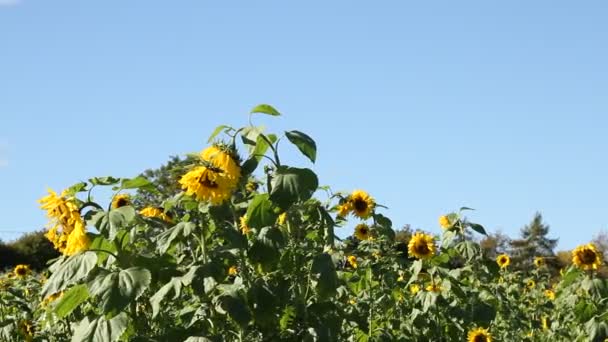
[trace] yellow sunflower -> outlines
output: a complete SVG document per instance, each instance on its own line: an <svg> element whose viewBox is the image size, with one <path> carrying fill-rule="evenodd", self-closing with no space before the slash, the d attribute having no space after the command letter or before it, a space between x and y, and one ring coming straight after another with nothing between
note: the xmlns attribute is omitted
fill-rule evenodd
<svg viewBox="0 0 608 342"><path fill-rule="evenodd" d="M250 181L246 184L245 188L247 192L252 193L258 190L259 185L257 182L253 181Z"/></svg>
<svg viewBox="0 0 608 342"><path fill-rule="evenodd" d="M18 327L19 333L24 337L26 342L29 342L33 340L34 331L34 327L30 321L23 320L19 322Z"/></svg>
<svg viewBox="0 0 608 342"><path fill-rule="evenodd" d="M363 219L370 217L376 205L374 199L370 196L365 191L361 190L355 190L349 197L349 201L352 208L353 214Z"/></svg>
<svg viewBox="0 0 608 342"><path fill-rule="evenodd" d="M592 242L588 244L579 246L572 251L572 261L576 266L585 270L597 270L602 263L602 252L598 251L596 247Z"/></svg>
<svg viewBox="0 0 608 342"><path fill-rule="evenodd" d="M236 276L238 271L237 267L235 266L231 266L228 270L228 275L231 276Z"/></svg>
<svg viewBox="0 0 608 342"><path fill-rule="evenodd" d="M442 288L440 284L438 283L431 283L427 285L426 290L430 292L433 292L438 293L442 291Z"/></svg>
<svg viewBox="0 0 608 342"><path fill-rule="evenodd" d="M64 252L65 255L73 255L88 249L90 244L90 240L86 233L84 224L80 222L76 224L74 229L70 235L68 236Z"/></svg>
<svg viewBox="0 0 608 342"><path fill-rule="evenodd" d="M536 284L534 280L530 279L526 282L526 286L528 289L532 289L535 288Z"/></svg>
<svg viewBox="0 0 608 342"><path fill-rule="evenodd" d="M112 208L114 208L114 209L129 205L131 204L130 196L127 194L119 194L115 196L114 197L112 201Z"/></svg>
<svg viewBox="0 0 608 342"><path fill-rule="evenodd" d="M548 289L544 291L545 296L550 300L555 300L555 296L556 296L554 291L549 289Z"/></svg>
<svg viewBox="0 0 608 342"><path fill-rule="evenodd" d="M207 201L215 205L220 204L231 197L231 195L236 186L236 182L232 179L227 177L225 173L221 170L216 168L212 168L205 166L200 166L193 169L184 175L182 177L179 182L188 195L194 195L198 201Z"/></svg>
<svg viewBox="0 0 608 342"><path fill-rule="evenodd" d="M278 216L277 221L278 225L284 225L287 219L287 214L288 213L284 212Z"/></svg>
<svg viewBox="0 0 608 342"><path fill-rule="evenodd" d="M239 181L241 174L241 168L237 162L237 158L234 152L228 147L220 145L214 145L207 148L200 153L200 158L204 161L209 162L212 166L221 170L223 175L235 186Z"/></svg>
<svg viewBox="0 0 608 342"><path fill-rule="evenodd" d="M439 223L442 228L443 229L447 230L451 228L452 228L453 224L447 215L443 215L439 217Z"/></svg>
<svg viewBox="0 0 608 342"><path fill-rule="evenodd" d="M541 257L535 257L534 259L534 263L537 268L539 268L545 265L546 263L545 258Z"/></svg>
<svg viewBox="0 0 608 342"><path fill-rule="evenodd" d="M350 266L355 269L358 267L357 260L356 256L355 256L352 255L347 257L347 261Z"/></svg>
<svg viewBox="0 0 608 342"><path fill-rule="evenodd" d="M476 328L468 332L468 342L491 342L492 338L490 334L487 329L480 328Z"/></svg>
<svg viewBox="0 0 608 342"><path fill-rule="evenodd" d="M72 255L74 251L74 247L66 252L70 238L72 242L79 239L82 240L82 235L86 227L83 219L80 214L78 206L74 202L74 198L68 198L67 193L65 190L59 195L49 188L48 193L50 194L44 197L39 200L42 209L47 211L47 215L50 219L50 225L48 231L44 234L53 244L56 249L65 255ZM72 237L74 230L76 234Z"/></svg>
<svg viewBox="0 0 608 342"><path fill-rule="evenodd" d="M30 272L30 270L29 265L20 264L16 266L13 272L15 276L22 278L29 274Z"/></svg>
<svg viewBox="0 0 608 342"><path fill-rule="evenodd" d="M42 307L46 306L57 299L62 297L64 292L62 291L60 291L52 294L43 299L43 300L40 304Z"/></svg>
<svg viewBox="0 0 608 342"><path fill-rule="evenodd" d="M239 222L239 227L241 230L242 234L249 234L251 231L250 227L248 226L248 222L247 217L248 216L244 215L240 217Z"/></svg>
<svg viewBox="0 0 608 342"><path fill-rule="evenodd" d="M504 268L503 269L509 266L510 262L510 257L506 254L502 254L498 256L497 255L496 261L500 268Z"/></svg>
<svg viewBox="0 0 608 342"><path fill-rule="evenodd" d="M148 206L139 211L140 215L151 218L157 218L162 220L168 223L172 223L172 216L169 212L165 212L163 208L156 207L152 207Z"/></svg>
<svg viewBox="0 0 608 342"><path fill-rule="evenodd" d="M355 227L355 237L360 240L366 240L370 239L370 229L368 225L363 223L359 224Z"/></svg>
<svg viewBox="0 0 608 342"><path fill-rule="evenodd" d="M351 203L347 201L337 206L338 216L339 217L343 218L347 216L352 210L352 205Z"/></svg>
<svg viewBox="0 0 608 342"><path fill-rule="evenodd" d="M409 242L408 247L408 251L409 255L415 257L419 259L426 259L430 258L434 256L436 247L432 236L422 233L418 232L413 235Z"/></svg>
<svg viewBox="0 0 608 342"><path fill-rule="evenodd" d="M420 286L417 284L411 284L409 287L410 292L412 295L416 295L420 290Z"/></svg>

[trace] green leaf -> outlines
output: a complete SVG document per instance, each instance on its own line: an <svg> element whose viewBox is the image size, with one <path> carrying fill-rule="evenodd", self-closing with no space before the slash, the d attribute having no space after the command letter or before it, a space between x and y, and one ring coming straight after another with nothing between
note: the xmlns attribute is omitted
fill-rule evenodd
<svg viewBox="0 0 608 342"><path fill-rule="evenodd" d="M336 290L338 286L338 279L334 263L330 255L326 253L316 255L312 262L311 272L312 274L316 274L318 277L316 288L317 292L321 298L325 298L332 297L336 294Z"/></svg>
<svg viewBox="0 0 608 342"><path fill-rule="evenodd" d="M80 322L76 328L71 341L74 342L112 342L118 340L126 329L128 324L128 318L127 314L123 312L109 320L102 316L96 318L91 321L88 316Z"/></svg>
<svg viewBox="0 0 608 342"><path fill-rule="evenodd" d="M459 211L468 211L466 210L470 211L474 211L475 209L467 207L461 207Z"/></svg>
<svg viewBox="0 0 608 342"><path fill-rule="evenodd" d="M52 294L59 292L65 289L70 285L76 283L86 277L95 266L97 262L97 255L93 252L83 252L57 262L52 269L52 274L44 285L41 291L42 298Z"/></svg>
<svg viewBox="0 0 608 342"><path fill-rule="evenodd" d="M247 217L247 222L249 227L256 228L260 228L273 225L275 223L278 216L275 212L272 202L269 199L269 194L259 194L254 197L251 202L246 213Z"/></svg>
<svg viewBox="0 0 608 342"><path fill-rule="evenodd" d="M94 185L103 185L101 186L108 185L112 185L117 184L120 180L121 179L109 176L107 177L98 177L90 178L88 181Z"/></svg>
<svg viewBox="0 0 608 342"><path fill-rule="evenodd" d="M91 243L89 246L89 250L98 250L97 255L98 260L97 261L99 265L103 264L110 256L109 254L102 251L107 251L112 253L116 253L116 249L115 245L103 236L98 234L91 239Z"/></svg>
<svg viewBox="0 0 608 342"><path fill-rule="evenodd" d="M159 312L161 303L169 293L172 290L174 294L172 299L177 299L180 295L182 286L182 282L180 277L172 277L172 279L157 291L150 299L150 301L153 311L152 317L155 318Z"/></svg>
<svg viewBox="0 0 608 342"><path fill-rule="evenodd" d="M205 337L197 336L190 336L183 342L211 342L213 341Z"/></svg>
<svg viewBox="0 0 608 342"><path fill-rule="evenodd" d="M479 233L487 236L487 234L483 226L479 224L473 223L468 223L468 226L474 230Z"/></svg>
<svg viewBox="0 0 608 342"><path fill-rule="evenodd" d="M455 247L456 251L465 258L470 261L471 260L477 256L479 256L481 252L479 245L476 244L470 241L459 242Z"/></svg>
<svg viewBox="0 0 608 342"><path fill-rule="evenodd" d="M263 271L271 271L277 265L280 260L280 254L279 249L285 244L285 240L280 230L273 227L266 227L261 229L261 230L247 254L252 263L261 266Z"/></svg>
<svg viewBox="0 0 608 342"><path fill-rule="evenodd" d="M244 301L239 295L235 293L231 293L231 294L220 297L220 305L223 310L239 325L244 329L252 319L252 315Z"/></svg>
<svg viewBox="0 0 608 342"><path fill-rule="evenodd" d="M69 195L74 195L79 192L86 191L87 185L89 185L85 182L80 182L78 183L77 183L68 188L66 192Z"/></svg>
<svg viewBox="0 0 608 342"><path fill-rule="evenodd" d="M134 267L116 272L109 272L104 269L100 269L100 273L87 284L91 295L100 297L100 303L102 310L106 313L119 311L130 304L130 302L138 298L150 285L151 275L148 270L140 267Z"/></svg>
<svg viewBox="0 0 608 342"><path fill-rule="evenodd" d="M181 222L157 236L157 250L162 254L166 252L171 246L174 240L179 239L184 239L191 235L196 227L195 223L189 222Z"/></svg>
<svg viewBox="0 0 608 342"><path fill-rule="evenodd" d="M156 188L152 182L146 178L142 176L138 176L138 177L131 179L123 179L121 183L121 187L119 188L126 189L142 189L153 192L157 192Z"/></svg>
<svg viewBox="0 0 608 342"><path fill-rule="evenodd" d="M88 223L94 225L100 233L101 233L111 241L113 241L120 231L127 228L133 221L136 215L135 210L132 206L124 206L116 209L112 209L108 212L102 211L101 210L92 215Z"/></svg>
<svg viewBox="0 0 608 342"><path fill-rule="evenodd" d="M267 104L260 104L252 109L250 113L252 114L256 113L260 113L269 115L274 116L280 116L281 114L273 107Z"/></svg>
<svg viewBox="0 0 608 342"><path fill-rule="evenodd" d="M227 128L230 128L230 126L224 125L220 125L216 127L206 142L211 143L216 136L222 131Z"/></svg>
<svg viewBox="0 0 608 342"><path fill-rule="evenodd" d="M297 146L300 151L314 163L316 160L316 155L317 149L315 141L309 136L297 130L292 130L294 131L289 131L285 132L286 136L290 142Z"/></svg>
<svg viewBox="0 0 608 342"><path fill-rule="evenodd" d="M299 201L305 201L311 198L318 186L318 179L315 173L309 169L305 168L300 168L281 166L276 171L272 181L272 189L270 195L270 199L280 207L285 210L289 208L293 204Z"/></svg>
<svg viewBox="0 0 608 342"><path fill-rule="evenodd" d="M60 319L65 317L69 315L74 309L89 298L89 293L87 288L85 284L80 284L69 288L59 300L54 308L54 312Z"/></svg>

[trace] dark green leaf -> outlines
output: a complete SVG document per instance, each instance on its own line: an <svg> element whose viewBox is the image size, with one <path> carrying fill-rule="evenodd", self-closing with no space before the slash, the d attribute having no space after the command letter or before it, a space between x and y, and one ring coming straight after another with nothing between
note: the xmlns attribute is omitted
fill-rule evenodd
<svg viewBox="0 0 608 342"><path fill-rule="evenodd" d="M138 298L149 286L151 279L151 275L149 271L140 267L134 267L116 272L109 272L102 268L99 274L88 283L89 292L94 296L100 297L100 301L101 309L106 313L119 311L130 304L130 302Z"/></svg>
<svg viewBox="0 0 608 342"><path fill-rule="evenodd" d="M247 220L249 227L256 228L260 228L273 225L275 223L278 216L275 212L272 203L269 199L269 194L259 194L254 197L251 202L248 208L247 213Z"/></svg>
<svg viewBox="0 0 608 342"><path fill-rule="evenodd" d="M118 340L126 329L128 324L128 315L124 312L108 320L103 315L92 320L87 317L78 324L72 337L72 342L113 342Z"/></svg>
<svg viewBox="0 0 608 342"><path fill-rule="evenodd" d="M289 131L285 132L286 136L290 142L297 146L300 151L314 163L316 160L316 155L317 149L315 141L309 136L297 130L292 130L294 131Z"/></svg>
<svg viewBox="0 0 608 342"><path fill-rule="evenodd" d="M95 266L97 262L97 255L93 252L83 252L57 262L52 269L52 274L44 285L41 291L41 295L44 297L61 291L66 289L68 285L76 283L86 277Z"/></svg>
<svg viewBox="0 0 608 342"><path fill-rule="evenodd" d="M256 113L260 113L269 115L274 116L279 116L281 115L276 109L271 106L267 104L260 104L252 109L250 113L252 114Z"/></svg>
<svg viewBox="0 0 608 342"><path fill-rule="evenodd" d="M483 226L479 224L473 223L468 223L468 226L474 230L479 233L487 236L487 234Z"/></svg>
<svg viewBox="0 0 608 342"><path fill-rule="evenodd" d="M95 185L112 185L117 184L120 180L121 179L109 176L107 177L96 177L89 179L89 182Z"/></svg>
<svg viewBox="0 0 608 342"><path fill-rule="evenodd" d="M270 199L280 207L285 210L289 208L293 204L299 201L305 201L311 198L318 186L318 179L315 173L309 169L305 168L300 168L282 166L276 170L272 182L272 190L270 194Z"/></svg>
<svg viewBox="0 0 608 342"><path fill-rule="evenodd" d="M171 246L175 239L179 240L187 238L193 232L196 227L195 223L189 222L181 222L157 236L157 248L160 253L165 253Z"/></svg>
<svg viewBox="0 0 608 342"><path fill-rule="evenodd" d="M316 290L321 298L325 298L332 297L336 294L336 290L338 286L338 279L334 263L330 255L325 252L314 257L310 272L318 276Z"/></svg>

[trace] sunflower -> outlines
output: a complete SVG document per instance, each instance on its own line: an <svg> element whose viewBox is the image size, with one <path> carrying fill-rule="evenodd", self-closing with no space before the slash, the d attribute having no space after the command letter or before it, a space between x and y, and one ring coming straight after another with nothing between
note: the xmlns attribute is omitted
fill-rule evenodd
<svg viewBox="0 0 608 342"><path fill-rule="evenodd" d="M30 272L30 270L29 265L20 264L16 266L13 272L15 276L22 278L29 274Z"/></svg>
<svg viewBox="0 0 608 342"><path fill-rule="evenodd" d="M537 268L539 268L545 265L546 263L545 258L541 257L535 257L534 259L534 263Z"/></svg>
<svg viewBox="0 0 608 342"><path fill-rule="evenodd" d="M249 234L251 230L249 226L248 225L248 220L246 215L244 215L240 217L239 222L239 227L243 235L244 234Z"/></svg>
<svg viewBox="0 0 608 342"><path fill-rule="evenodd" d="M87 250L90 244L90 240L86 233L85 227L83 223L79 221L76 225L74 229L67 239L65 248L64 253L66 255L73 255L83 251Z"/></svg>
<svg viewBox="0 0 608 342"><path fill-rule="evenodd" d="M140 215L150 218L157 218L162 220L168 223L172 223L172 216L169 212L165 212L163 208L156 207L152 207L148 206L139 211Z"/></svg>
<svg viewBox="0 0 608 342"><path fill-rule="evenodd" d="M370 229L368 225L363 223L359 224L355 227L355 237L360 240L366 240L370 239Z"/></svg>
<svg viewBox="0 0 608 342"><path fill-rule="evenodd" d="M231 276L236 276L238 271L237 267L235 266L231 266L228 270L228 275Z"/></svg>
<svg viewBox="0 0 608 342"><path fill-rule="evenodd" d="M284 225L287 219L287 214L288 213L284 212L280 214L277 219L277 224L280 225Z"/></svg>
<svg viewBox="0 0 608 342"><path fill-rule="evenodd" d="M526 287L531 290L531 289L535 288L536 284L534 280L530 279L526 282Z"/></svg>
<svg viewBox="0 0 608 342"><path fill-rule="evenodd" d="M436 247L432 236L422 233L418 232L413 235L408 245L408 249L409 255L415 257L419 259L427 259L434 256Z"/></svg>
<svg viewBox="0 0 608 342"><path fill-rule="evenodd" d="M114 209L129 205L131 204L130 197L128 194L118 194L113 198L112 203L112 208L114 208Z"/></svg>
<svg viewBox="0 0 608 342"><path fill-rule="evenodd" d="M548 289L544 291L545 296L550 300L555 300L555 296L556 296L554 291L549 289Z"/></svg>
<svg viewBox="0 0 608 342"><path fill-rule="evenodd" d="M442 288L440 284L438 283L430 283L426 288L427 291L432 292L438 293L442 291Z"/></svg>
<svg viewBox="0 0 608 342"><path fill-rule="evenodd" d="M63 296L64 292L62 291L60 291L52 294L43 299L43 300L40 304L42 307L46 306L52 302Z"/></svg>
<svg viewBox="0 0 608 342"><path fill-rule="evenodd" d="M208 201L215 205L219 204L230 198L232 192L236 186L236 182L230 178L220 169L214 167L198 166L182 176L179 182L188 195L195 195L196 199L202 201Z"/></svg>
<svg viewBox="0 0 608 342"><path fill-rule="evenodd" d="M337 206L338 216L339 217L343 218L347 216L352 210L352 203L351 203L347 201Z"/></svg>
<svg viewBox="0 0 608 342"><path fill-rule="evenodd" d="M42 209L47 211L47 215L50 219L50 226L45 235L53 244L56 249L65 255L72 255L65 251L69 241L73 232L77 229L76 236L82 237L85 227L84 221L80 214L78 206L74 203L74 199L67 196L67 191L64 190L60 195L49 189L48 192L49 194L39 200ZM75 235L71 240L73 241L76 239ZM69 253L73 252L72 248Z"/></svg>
<svg viewBox="0 0 608 342"><path fill-rule="evenodd" d="M257 182L253 181L249 181L248 183L247 181L245 188L247 192L252 193L258 190L259 185Z"/></svg>
<svg viewBox="0 0 608 342"><path fill-rule="evenodd" d="M235 152L230 148L223 145L216 144L207 148L200 153L200 158L204 161L209 162L214 167L220 169L225 177L234 185L235 187L239 180L241 175L241 169L237 161L238 159Z"/></svg>
<svg viewBox="0 0 608 342"><path fill-rule="evenodd" d="M358 217L364 219L368 218L372 213L375 207L375 201L369 194L362 190L354 190L349 197L349 202L351 203L353 214Z"/></svg>
<svg viewBox="0 0 608 342"><path fill-rule="evenodd" d="M468 342L491 342L492 338L490 334L487 329L480 328L476 328L468 332Z"/></svg>
<svg viewBox="0 0 608 342"><path fill-rule="evenodd" d="M506 254L502 254L498 256L497 255L496 261L500 268L504 268L503 269L509 266L510 262L510 257Z"/></svg>
<svg viewBox="0 0 608 342"><path fill-rule="evenodd" d="M34 331L34 327L30 321L23 320L19 322L18 327L20 333L24 338L25 336L25 341L29 342L33 340Z"/></svg>
<svg viewBox="0 0 608 342"><path fill-rule="evenodd" d="M358 267L357 260L356 256L351 255L347 257L347 262L352 268L356 269Z"/></svg>
<svg viewBox="0 0 608 342"><path fill-rule="evenodd" d="M439 217L439 223L442 228L443 229L447 230L453 227L453 224L447 215L443 215Z"/></svg>
<svg viewBox="0 0 608 342"><path fill-rule="evenodd" d="M579 246L572 251L572 261L576 266L585 270L597 270L602 263L602 252L598 251L596 247L592 242L588 244Z"/></svg>
<svg viewBox="0 0 608 342"><path fill-rule="evenodd" d="M420 286L417 284L412 284L409 286L409 290L412 295L416 295L420 290Z"/></svg>

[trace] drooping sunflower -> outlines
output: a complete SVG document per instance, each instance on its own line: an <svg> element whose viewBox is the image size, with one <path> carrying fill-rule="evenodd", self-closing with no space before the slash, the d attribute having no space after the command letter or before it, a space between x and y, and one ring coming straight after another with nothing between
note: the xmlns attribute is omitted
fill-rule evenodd
<svg viewBox="0 0 608 342"><path fill-rule="evenodd" d="M244 215L240 217L239 222L239 227L243 235L244 234L249 234L251 230L249 226L248 225L248 220L246 215Z"/></svg>
<svg viewBox="0 0 608 342"><path fill-rule="evenodd" d="M602 263L602 254L593 243L587 243L589 244L577 246L572 252L572 261L576 266L585 270L597 270Z"/></svg>
<svg viewBox="0 0 608 342"><path fill-rule="evenodd" d="M534 260L534 264L538 269L546 264L545 258L541 257L535 257Z"/></svg>
<svg viewBox="0 0 608 342"><path fill-rule="evenodd" d="M447 215L443 215L439 217L439 223L442 229L447 230L453 227L453 224L450 219Z"/></svg>
<svg viewBox="0 0 608 342"><path fill-rule="evenodd" d="M130 196L127 194L119 194L115 196L114 197L112 201L112 208L114 208L114 209L129 205L131 204Z"/></svg>
<svg viewBox="0 0 608 342"><path fill-rule="evenodd" d="M502 254L498 256L497 255L496 261L500 268L504 268L503 269L509 266L510 262L510 257L506 254Z"/></svg>
<svg viewBox="0 0 608 342"><path fill-rule="evenodd" d="M368 218L372 213L376 205L375 201L369 194L362 190L356 190L351 193L348 200L351 204L353 214L358 217L364 219Z"/></svg>
<svg viewBox="0 0 608 342"><path fill-rule="evenodd" d="M200 156L201 160L208 162L214 167L220 169L224 177L228 179L233 186L237 184L241 175L241 169L237 161L238 157L235 152L228 146L217 144L215 144L201 151Z"/></svg>
<svg viewBox="0 0 608 342"><path fill-rule="evenodd" d="M468 342L491 342L492 338L490 334L487 329L479 328L475 328L477 329L470 330L468 333Z"/></svg>
<svg viewBox="0 0 608 342"><path fill-rule="evenodd" d="M181 185L182 189L186 190L186 194L195 196L197 200L203 201L207 201L215 205L220 204L231 197L231 195L236 186L234 179L229 178L221 169L209 166L198 166L185 174L179 181Z"/></svg>
<svg viewBox="0 0 608 342"><path fill-rule="evenodd" d="M145 217L153 218L157 218L162 220L168 223L172 223L173 221L171 213L165 212L163 208L149 206L144 208L139 211L139 214Z"/></svg>
<svg viewBox="0 0 608 342"><path fill-rule="evenodd" d="M408 247L408 251L409 255L415 257L419 259L427 259L433 257L436 249L433 237L424 233L418 232L413 235L409 242Z"/></svg>
<svg viewBox="0 0 608 342"><path fill-rule="evenodd" d="M356 269L358 267L357 260L356 256L352 255L351 255L347 257L347 262L352 268Z"/></svg>
<svg viewBox="0 0 608 342"><path fill-rule="evenodd" d="M90 240L86 233L84 223L80 222L77 222L74 229L68 237L66 243L64 254L67 255L73 255L88 249L90 244Z"/></svg>
<svg viewBox="0 0 608 342"><path fill-rule="evenodd" d="M544 291L545 296L550 300L555 300L555 296L556 296L554 291L549 289L548 289Z"/></svg>
<svg viewBox="0 0 608 342"><path fill-rule="evenodd" d="M368 240L370 237L370 229L368 225L363 223L359 224L355 227L355 237L360 240Z"/></svg>
<svg viewBox="0 0 608 342"><path fill-rule="evenodd" d="M62 253L68 255L65 251L69 238L77 226L80 229L85 229L84 221L80 214L78 206L74 203L74 199L68 196L67 191L63 191L60 196L52 190L48 189L49 194L39 200L42 209L47 211L47 216L50 220L49 228L45 235L53 244L56 249Z"/></svg>
<svg viewBox="0 0 608 342"><path fill-rule="evenodd" d="M28 265L20 264L16 266L13 272L15 276L22 278L26 276L30 273L30 269Z"/></svg>

